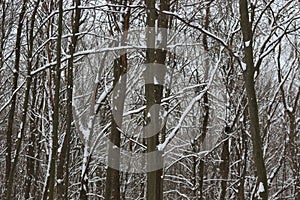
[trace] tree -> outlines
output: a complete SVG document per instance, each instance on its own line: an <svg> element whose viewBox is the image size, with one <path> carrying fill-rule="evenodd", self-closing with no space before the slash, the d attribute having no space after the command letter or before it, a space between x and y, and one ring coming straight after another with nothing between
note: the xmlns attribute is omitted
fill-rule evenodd
<svg viewBox="0 0 300 200"><path fill-rule="evenodd" d="M6 142L7 146L6 151L6 191L7 189L6 198L10 200L12 193L14 172L16 165L15 163L14 166L11 166L12 156L12 145L13 127L15 116L16 103L17 99L17 95L16 91L18 87L18 82L20 65L21 49L22 31L24 18L27 7L27 0L24 0L22 6L19 18L16 37L15 52L14 76L13 79L13 86L12 90L13 92L11 101L11 105L9 113L7 130L6 137ZM18 156L19 152L16 152L16 156ZM29 80L27 83L28 83L30 87L30 84ZM26 113L24 113L24 116L26 116Z"/></svg>
<svg viewBox="0 0 300 200"><path fill-rule="evenodd" d="M80 0L77 0L74 2L75 6L75 11L73 11L72 22L71 21L72 27L72 35L71 42L69 46L69 50L70 58L68 61L67 74L67 100L66 104L67 108L66 131L64 139L62 143L61 152L59 156L59 162L57 168L57 188L58 198L61 199L68 198L69 177L70 157L70 146L73 129L73 109L72 105L73 101L73 82L74 60L74 54L76 51L76 47L78 39L77 35L79 32L81 12L80 6L81 2Z"/></svg>
<svg viewBox="0 0 300 200"><path fill-rule="evenodd" d="M128 66L127 55L126 50L123 50L121 56L115 60L113 68L114 72L114 90L113 94L112 119L111 132L109 137L110 141L108 145L108 164L105 189L105 199L110 200L108 199L116 200L120 199L121 195L120 194L120 150L119 150L121 143L121 129L122 121L124 110L124 104L126 93L127 83L127 77L126 75ZM127 7L127 11L121 15L120 19L122 23L121 32L121 46L125 46L127 42L127 37L129 29L130 24L130 20L132 0L128 1L130 2L125 1L123 5Z"/></svg>
<svg viewBox="0 0 300 200"><path fill-rule="evenodd" d="M32 0L20 0L10 1L0 0L0 178L0 199L268 199L299 199L299 119L299 19L300 15L298 1L290 0L251 1L247 0L231 1L209 0L163 1L149 0L143 2L136 0L71 1L53 0L48 1Z"/></svg>
<svg viewBox="0 0 300 200"><path fill-rule="evenodd" d="M145 133L147 148L147 182L146 199L152 200L157 199L163 199L163 182L162 178L163 172L163 163L162 152L156 148L160 143L160 134L164 135L166 134L161 132L161 124L159 118L160 107L155 105L156 104L160 105L164 89L163 85L165 73L163 67L165 64L166 59L167 31L169 23L168 16L163 13L163 11L168 11L170 7L170 1L160 1L160 13L157 17L157 12L155 8L156 0L146 2L147 17L146 24L146 41L147 45L146 54L146 67L144 75L145 77L145 88L146 110L145 109L146 123ZM158 19L158 35L160 37L156 48L156 22ZM154 165L160 166L157 169L152 169ZM152 154L153 152L157 152L157 154Z"/></svg>
<svg viewBox="0 0 300 200"><path fill-rule="evenodd" d="M250 129L252 137L254 161L258 178L257 183L259 188L259 194L262 199L267 200L268 198L268 186L266 170L262 148L262 141L260 133L260 129L258 113L258 108L255 87L254 74L256 70L254 65L253 56L253 46L252 48L253 40L252 29L251 24L249 21L249 16L248 5L247 0L240 0L240 5L241 27L243 36L244 48L244 58L245 64L242 61L242 65L247 65L244 72L244 76L245 86L247 94L249 114L250 118Z"/></svg>
<svg viewBox="0 0 300 200"><path fill-rule="evenodd" d="M46 178L46 183L43 195L43 199L47 199L53 200L55 197L56 170L56 166L58 146L59 121L60 101L60 97L61 75L61 71L62 41L62 33L63 29L62 25L63 21L63 1L59 0L58 5L59 12L58 19L58 32L57 36L56 55L55 75L54 78L55 90L54 97L53 118L52 116L53 122L51 140L50 146L51 152L50 156L49 157L49 171Z"/></svg>

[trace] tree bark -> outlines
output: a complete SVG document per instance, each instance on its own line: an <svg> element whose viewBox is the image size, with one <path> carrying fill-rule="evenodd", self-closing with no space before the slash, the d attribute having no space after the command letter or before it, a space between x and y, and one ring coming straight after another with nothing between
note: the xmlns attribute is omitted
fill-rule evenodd
<svg viewBox="0 0 300 200"><path fill-rule="evenodd" d="M11 102L11 105L8 118L8 126L6 136L6 173L6 198L10 200L13 188L13 178L14 170L13 170L11 165L12 149L12 142L13 128L15 116L16 103L17 99L17 93L15 92L18 87L19 69L20 65L21 47L21 39L24 18L27 7L27 0L23 0L21 11L19 18L16 37L15 50L15 60L14 69L13 86L12 88L13 94Z"/></svg>
<svg viewBox="0 0 300 200"><path fill-rule="evenodd" d="M127 54L126 50L123 50L122 55L115 61L114 66L114 80L113 103L113 107L112 105L113 113L112 122L110 136L109 135L110 142L108 146L108 164L106 180L105 193L105 200L120 200L120 156L121 134L120 129L121 129L124 107L124 103L126 94L127 80L127 75L126 77L128 63L127 62ZM128 6L127 12L122 15L123 20L120 20L123 22L122 27L122 31L121 46L125 46L127 42L127 37L130 24L130 18L131 10ZM132 0L128 2L130 6L132 4ZM126 5L128 1L124 1L124 5Z"/></svg>
<svg viewBox="0 0 300 200"><path fill-rule="evenodd" d="M222 147L221 159L222 161L220 165L221 177L221 187L220 200L225 200L226 198L227 182L229 171L229 138L225 140ZM226 137L228 137L227 135Z"/></svg>
<svg viewBox="0 0 300 200"><path fill-rule="evenodd" d="M69 173L69 162L70 146L72 129L73 115L72 109L73 89L73 82L74 54L76 50L77 40L78 36L75 34L79 33L80 17L81 9L79 8L80 4L80 0L75 0L75 19L73 13L72 22L72 35L71 44L69 45L70 57L68 61L67 76L67 100L66 104L67 108L66 129L65 137L62 146L57 171L57 179L60 180L57 184L58 199L68 199Z"/></svg>
<svg viewBox="0 0 300 200"><path fill-rule="evenodd" d="M167 32L168 25L169 23L168 16L161 12L158 17L155 8L156 0L146 1L147 16L146 23L146 40L147 38L146 63L145 80L154 80L155 78L159 79L159 83L146 81L145 87L146 107L146 116L147 125L151 124L150 130L145 129L147 149L147 181L146 200L158 200L163 199L163 162L162 153L157 150L157 145L160 143L159 138L160 134L164 135L161 129L159 117L159 108L155 104L160 104L162 99L163 89L164 69L161 69L162 65L165 65L166 56ZM170 0L165 1L161 0L160 3L160 11L168 11L170 7ZM156 47L155 30L157 18L158 20L158 33L160 36ZM151 153L157 151L157 152L156 156L150 156ZM155 170L151 169L154 163L156 163ZM158 69L154 68L156 64L158 64ZM147 116L151 113L151 119ZM155 131L155 133L151 132Z"/></svg>
<svg viewBox="0 0 300 200"><path fill-rule="evenodd" d="M208 130L208 125L210 112L209 103L208 91L206 90L203 96L203 105L204 113L202 117L203 121L202 122L201 132L200 143L203 147L205 141ZM207 36L208 35L204 34L202 39L203 43L204 55L204 66L205 70L204 75L204 81L207 82L208 80L209 70L209 68L210 70L208 53L209 49L208 45ZM203 193L203 188L205 169L205 163L203 159L200 159L199 166L199 187L197 188L199 192L199 199L201 200L204 198ZM205 16L205 22L204 27L207 31L208 30L210 21L210 3L208 3L206 8L205 11L206 11ZM205 85L204 84L203 89L207 86Z"/></svg>
<svg viewBox="0 0 300 200"><path fill-rule="evenodd" d="M56 171L56 164L57 158L58 142L59 120L60 95L61 73L61 54L62 36L63 4L63 0L59 0L58 5L59 12L58 19L58 32L57 36L56 57L56 62L55 71L54 82L55 88L53 114L53 122L52 139L51 152L50 163L50 167L49 176L47 173L47 179L45 189L43 196L43 200L47 200L47 195L49 200L53 200L55 197L55 193Z"/></svg>
<svg viewBox="0 0 300 200"><path fill-rule="evenodd" d="M39 6L40 0L38 0L35 5L34 10L31 17L29 34L29 38L28 45L29 43L28 53L27 74L27 80L24 104L24 109L22 115L22 124L23 124L20 135L20 138L18 138L17 147L17 152L19 152L21 147L21 143L24 136L26 120L27 118L27 111L29 106L29 102L30 90L32 80L32 76L30 75L32 67L32 60L33 46L34 40L33 35L34 37L34 32L35 17ZM32 159L33 158L27 158L27 175L25 181L25 199L29 199L30 197L30 191L33 174L34 167L34 163ZM34 122L33 118L34 119L35 117L31 115L30 124L30 132L28 150L28 154L34 157L33 153L34 151L35 133L35 129L33 124ZM35 105L36 96L36 92L34 90L33 93L32 105ZM16 154L14 160L14 165L17 165L18 159L18 154ZM14 169L12 172L12 176L14 176ZM33 86L36 87L36 85Z"/></svg>
<svg viewBox="0 0 300 200"><path fill-rule="evenodd" d="M251 24L249 21L249 16L248 5L247 0L240 0L239 2L240 20L243 37L244 45L244 60L246 65L246 69L243 73L248 102L248 106L250 121L250 129L252 138L253 150L254 162L258 179L256 184L259 186L261 182L264 186L264 190L259 193L260 197L264 200L268 200L268 185L267 180L266 169L263 156L262 145L262 139L260 134L260 130L258 112L258 108L256 94L254 78L255 68L253 58L253 46L252 48L253 40L252 42L253 37Z"/></svg>

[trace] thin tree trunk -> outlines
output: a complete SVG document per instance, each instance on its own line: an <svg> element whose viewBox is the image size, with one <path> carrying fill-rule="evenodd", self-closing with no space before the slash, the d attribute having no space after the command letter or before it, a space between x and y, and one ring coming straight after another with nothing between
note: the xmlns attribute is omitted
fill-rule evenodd
<svg viewBox="0 0 300 200"><path fill-rule="evenodd" d="M29 38L28 45L29 43L28 56L28 62L27 73L28 75L26 89L24 105L24 110L22 122L23 126L20 134L21 138L18 138L17 151L20 151L21 144L25 129L26 120L27 116L28 104L32 79L31 75L30 75L32 67L32 59L34 36L34 32L33 32L35 21L35 17L39 6L40 0L38 0L35 5L31 18L29 34ZM30 197L30 191L33 174L34 167L34 163L31 157L27 158L27 176L25 180L25 199L29 199ZM33 120L35 117L31 115L30 124L30 132L28 150L28 154L33 157L34 157L34 149L35 135L34 120ZM36 95L36 91L33 91L33 95L32 104L33 105L35 105ZM18 160L17 155L14 161L17 165ZM35 83L34 87L36 88L36 80ZM31 107L34 108L33 106Z"/></svg>
<svg viewBox="0 0 300 200"><path fill-rule="evenodd" d="M228 139L224 141L222 149L221 158L222 161L220 165L221 177L222 178L221 183L221 189L220 200L225 200L226 198L227 182L229 171L229 137Z"/></svg>
<svg viewBox="0 0 300 200"><path fill-rule="evenodd" d="M300 199L300 179L299 175L300 171L299 160L299 149L297 145L297 133L296 118L296 114L298 106L298 102L300 98L300 87L298 87L298 90L295 96L294 102L291 106L287 100L286 93L284 86L284 84L280 84L280 89L282 100L283 105L285 109L285 112L289 119L289 128L287 152L288 152L290 159L290 164L295 181L294 188L294 193L295 199ZM281 64L281 51L282 53L281 45L279 45L279 50L277 58L277 64L278 70L277 68L278 73L277 74L279 83L283 83L282 77ZM295 51L295 56L297 56L299 52Z"/></svg>
<svg viewBox="0 0 300 200"><path fill-rule="evenodd" d="M21 49L21 38L24 18L27 6L27 0L23 0L21 11L19 18L17 30L15 49L15 58L14 71L13 84L12 91L14 92L12 97L10 111L9 110L8 122L8 126L6 136L6 146L7 144L6 151L6 198L9 199L11 198L11 194L13 189L13 176L14 172L11 165L12 147L12 142L13 128L15 116L16 103L17 99L17 93L15 92L18 87L19 67L20 63Z"/></svg>
<svg viewBox="0 0 300 200"><path fill-rule="evenodd" d="M62 34L62 28L63 6L63 0L59 0L58 6L59 10L58 21L58 30L56 51L56 64L54 80L55 88L54 100L53 117L53 122L52 139L50 163L50 168L49 177L47 173L47 180L45 190L43 195L43 199L46 200L48 195L49 199L49 200L53 200L55 196L55 192L56 170L57 151L58 149L58 137L59 121L60 93L60 87L61 69L60 71L61 63L61 56Z"/></svg>
<svg viewBox="0 0 300 200"><path fill-rule="evenodd" d="M35 116L33 113L30 116L30 128L29 143L27 149L27 154L28 156L26 162L26 175L24 187L25 187L25 196L24 194L25 199L29 199L33 196L30 195L32 186L35 182L35 175L34 171L35 167L35 162L33 158L35 157L35 146L37 130L37 126L36 125L37 121ZM33 82L33 86L31 96L32 94L32 103L31 108L32 112L35 110L36 105L37 93L36 94L37 79L35 78Z"/></svg>
<svg viewBox="0 0 300 200"><path fill-rule="evenodd" d="M253 46L252 48L253 40L252 42L253 37L251 24L249 21L249 16L248 5L247 0L239 0L240 8L239 6L241 20L240 18L242 32L243 36L244 46L244 60L246 65L246 69L244 72L244 79L245 85L248 101L248 105L250 120L250 129L252 138L253 148L253 152L254 160L256 171L258 177L258 181L257 183L259 187L263 183L263 190L260 191L259 196L264 200L268 200L268 185L267 180L266 169L263 156L262 145L262 140L260 132L257 101L255 88L254 75L255 70L253 58Z"/></svg>
<svg viewBox="0 0 300 200"><path fill-rule="evenodd" d="M80 0L75 0L75 20L73 14L72 21L72 41L69 47L70 53L70 59L68 60L67 79L67 110L66 127L66 131L64 140L62 146L61 152L57 169L57 179L59 180L57 184L57 189L58 199L68 199L69 173L69 161L70 147L72 128L73 114L72 110L73 88L73 80L74 54L76 50L77 40L78 36L75 35L79 32L80 20L80 13L81 11L79 7L80 5Z"/></svg>
<svg viewBox="0 0 300 200"><path fill-rule="evenodd" d="M248 146L246 136L247 138L245 127L244 125L247 123L248 110L244 110L243 115L243 120L241 130L241 146L240 150L242 155L239 156L239 160L240 159L243 161L238 163L240 164L238 165L240 173L240 181L238 189L238 195L237 193L238 200L244 200L245 198L245 185L244 187L246 177L247 163L248 150ZM243 101L242 105L246 106L246 102Z"/></svg>
<svg viewBox="0 0 300 200"><path fill-rule="evenodd" d="M206 90L203 96L204 113L202 119L203 119L201 131L201 141L200 145L204 145L204 144L208 130L208 124L210 111L209 106L208 90L207 92ZM208 81L209 70L209 68L210 70L208 53L209 49L208 45L207 36L208 35L204 34L203 37L204 58L204 65L205 69L204 80L205 82ZM200 159L199 168L199 185L198 189L199 193L199 199L201 200L204 198L203 195L203 187L205 163L204 160ZM204 26L206 30L208 30L210 21L210 4L211 3L207 4L205 18L205 22ZM204 89L207 86L203 86Z"/></svg>

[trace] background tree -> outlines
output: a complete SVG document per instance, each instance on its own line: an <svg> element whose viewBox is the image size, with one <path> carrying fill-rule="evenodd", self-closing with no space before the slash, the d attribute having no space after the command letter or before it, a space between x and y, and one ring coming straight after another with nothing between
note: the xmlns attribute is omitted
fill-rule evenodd
<svg viewBox="0 0 300 200"><path fill-rule="evenodd" d="M1 11L0 30L0 133L1 199L176 199L269 199L299 198L299 107L299 20L300 14L298 2L293 0L251 1L190 0L156 1L95 1L23 0L7 1L1 0L0 5ZM114 143L118 148L119 160L107 153L114 148ZM116 105L117 87L125 97ZM159 134L146 138L144 134L154 130ZM111 166L112 160L124 171L118 171ZM156 159L143 156L156 151ZM109 147L106 141L110 138L112 142ZM153 164L157 164L155 170L151 171Z"/></svg>

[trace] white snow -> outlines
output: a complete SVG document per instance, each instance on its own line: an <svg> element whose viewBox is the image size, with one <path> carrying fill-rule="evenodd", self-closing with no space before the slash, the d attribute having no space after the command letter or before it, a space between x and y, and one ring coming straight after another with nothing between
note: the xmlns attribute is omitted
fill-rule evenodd
<svg viewBox="0 0 300 200"><path fill-rule="evenodd" d="M159 32L157 38L157 42L161 43L162 41L162 34L163 33Z"/></svg>
<svg viewBox="0 0 300 200"><path fill-rule="evenodd" d="M156 85L160 84L159 83L156 76L154 76L154 84Z"/></svg>
<svg viewBox="0 0 300 200"><path fill-rule="evenodd" d="M57 179L57 183L60 184L64 181L61 179Z"/></svg>
<svg viewBox="0 0 300 200"><path fill-rule="evenodd" d="M179 130L183 123L185 119L185 118L192 109L195 103L199 101L203 96L204 95L204 91L207 91L210 87L211 85L217 70L220 62L221 60L221 56L218 61L215 65L215 67L211 76L208 84L202 93L201 93L192 99L190 103L185 110L179 120L177 124L169 135L166 137L165 141L161 144L157 145L157 149L160 151L164 151L164 150L169 143L175 136L178 130ZM223 47L220 51L220 55L223 50L224 49Z"/></svg>
<svg viewBox="0 0 300 200"><path fill-rule="evenodd" d="M250 40L246 41L245 42L245 47L249 47L250 45Z"/></svg>
<svg viewBox="0 0 300 200"><path fill-rule="evenodd" d="M246 63L242 62L241 61L241 66L243 71L246 71Z"/></svg>
<svg viewBox="0 0 300 200"><path fill-rule="evenodd" d="M21 139L21 135L22 137L21 133L23 128L23 122L21 122L20 127L19 129L17 138L20 139Z"/></svg>
<svg viewBox="0 0 300 200"><path fill-rule="evenodd" d="M260 192L264 192L264 190L265 192L264 187L262 182L260 182L258 190L259 194Z"/></svg>
<svg viewBox="0 0 300 200"><path fill-rule="evenodd" d="M257 77L258 74L256 69L254 72L254 78Z"/></svg>
<svg viewBox="0 0 300 200"><path fill-rule="evenodd" d="M264 186L262 182L260 182L259 185L258 189L257 194L256 196L260 197L260 195L259 194L265 191Z"/></svg>
<svg viewBox="0 0 300 200"><path fill-rule="evenodd" d="M293 108L289 106L287 106L287 110L290 112L293 112Z"/></svg>

